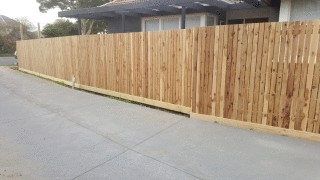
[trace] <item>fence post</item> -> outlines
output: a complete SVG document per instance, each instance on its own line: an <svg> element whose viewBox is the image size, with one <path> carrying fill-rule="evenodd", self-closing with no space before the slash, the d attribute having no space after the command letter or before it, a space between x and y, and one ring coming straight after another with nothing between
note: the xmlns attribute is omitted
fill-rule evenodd
<svg viewBox="0 0 320 180"><path fill-rule="evenodd" d="M42 38L41 37L41 34L40 23L37 24L38 28L38 39Z"/></svg>
<svg viewBox="0 0 320 180"><path fill-rule="evenodd" d="M20 22L20 40L23 40L24 38L23 26Z"/></svg>
<svg viewBox="0 0 320 180"><path fill-rule="evenodd" d="M82 22L81 18L78 18L78 35L82 35Z"/></svg>

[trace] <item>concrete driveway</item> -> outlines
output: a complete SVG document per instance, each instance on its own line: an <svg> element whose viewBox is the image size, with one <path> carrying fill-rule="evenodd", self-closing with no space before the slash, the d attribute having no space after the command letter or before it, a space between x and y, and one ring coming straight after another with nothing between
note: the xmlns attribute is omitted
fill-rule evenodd
<svg viewBox="0 0 320 180"><path fill-rule="evenodd" d="M127 103L80 91L70 89L42 79L0 66L0 179L140 179L269 179L320 179L320 143L312 142L222 126L217 124L197 120L142 106Z"/></svg>
<svg viewBox="0 0 320 180"><path fill-rule="evenodd" d="M18 63L17 59L16 59L13 57L0 57L0 66L12 66L16 65L17 61Z"/></svg>

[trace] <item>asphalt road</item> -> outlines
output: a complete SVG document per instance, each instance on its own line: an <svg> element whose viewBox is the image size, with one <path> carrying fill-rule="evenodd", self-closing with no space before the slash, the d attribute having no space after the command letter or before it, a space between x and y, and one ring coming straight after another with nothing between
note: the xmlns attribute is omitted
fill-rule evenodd
<svg viewBox="0 0 320 180"><path fill-rule="evenodd" d="M133 104L123 102L61 86L51 82L4 67L0 67L0 179L127 179L134 180L147 179L242 179L246 180L255 179L263 180L276 179L319 179L320 143L267 134L224 126L217 124L193 119Z"/></svg>
<svg viewBox="0 0 320 180"><path fill-rule="evenodd" d="M12 66L16 65L17 61L18 60L13 57L0 57L0 66Z"/></svg>

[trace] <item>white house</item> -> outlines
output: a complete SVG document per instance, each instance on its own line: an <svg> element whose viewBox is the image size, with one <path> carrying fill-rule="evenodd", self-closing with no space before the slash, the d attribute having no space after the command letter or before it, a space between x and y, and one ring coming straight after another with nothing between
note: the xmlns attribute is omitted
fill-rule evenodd
<svg viewBox="0 0 320 180"><path fill-rule="evenodd" d="M320 19L320 0L281 0L279 19L280 22L289 21L296 21L311 20L315 20Z"/></svg>

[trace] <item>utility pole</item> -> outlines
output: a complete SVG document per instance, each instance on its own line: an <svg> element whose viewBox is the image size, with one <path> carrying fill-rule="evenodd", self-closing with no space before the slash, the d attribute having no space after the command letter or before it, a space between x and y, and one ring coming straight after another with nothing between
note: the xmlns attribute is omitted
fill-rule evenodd
<svg viewBox="0 0 320 180"><path fill-rule="evenodd" d="M42 38L41 37L41 34L40 23L36 24L38 25L38 39Z"/></svg>
<svg viewBox="0 0 320 180"><path fill-rule="evenodd" d="M23 40L24 38L23 26L20 22L20 40Z"/></svg>

